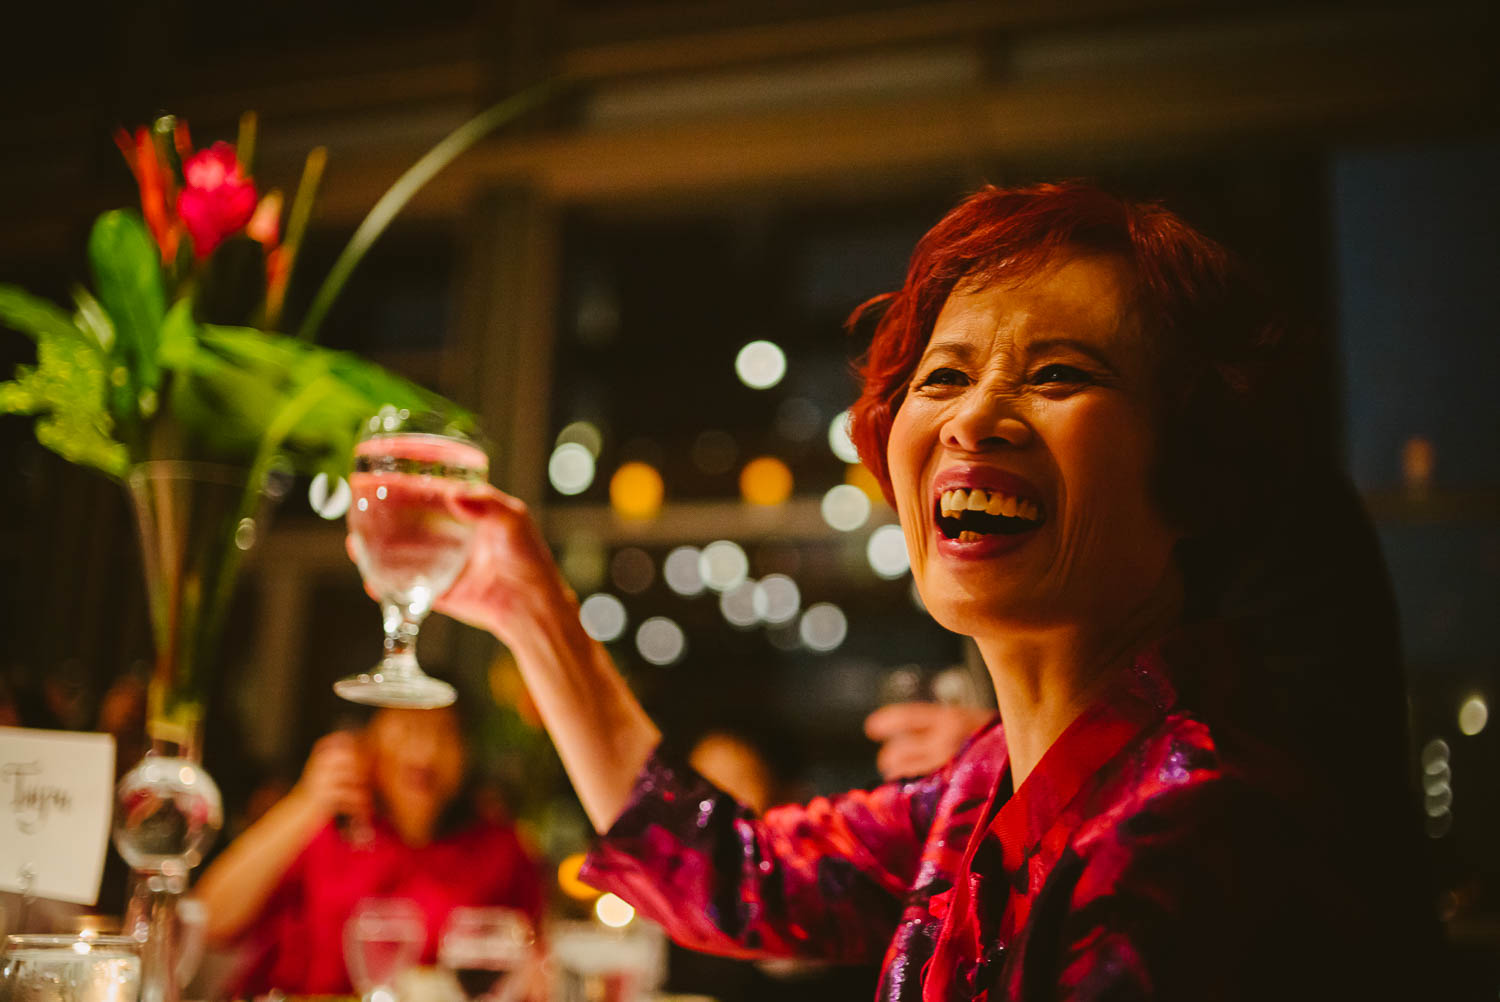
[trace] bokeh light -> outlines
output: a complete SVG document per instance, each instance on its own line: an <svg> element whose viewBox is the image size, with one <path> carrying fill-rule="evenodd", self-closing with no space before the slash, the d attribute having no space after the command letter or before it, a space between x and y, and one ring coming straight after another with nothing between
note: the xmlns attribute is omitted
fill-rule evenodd
<svg viewBox="0 0 1500 1002"><path fill-rule="evenodd" d="M786 575L773 573L766 576L754 585L753 598L756 615L769 624L778 625L791 621L796 615L800 607L800 592L794 580Z"/></svg>
<svg viewBox="0 0 1500 1002"><path fill-rule="evenodd" d="M736 628L748 629L756 625L760 618L756 607L755 596L756 583L748 579L723 592L720 597L720 610L726 621Z"/></svg>
<svg viewBox="0 0 1500 1002"><path fill-rule="evenodd" d="M595 912L600 922L612 928L622 928L629 924L635 917L635 909L622 899L611 893L604 893L595 904Z"/></svg>
<svg viewBox="0 0 1500 1002"><path fill-rule="evenodd" d="M585 446L576 442L566 442L554 448L548 463L549 480L554 489L564 495L572 496L584 492L593 483L595 472L594 456Z"/></svg>
<svg viewBox="0 0 1500 1002"><path fill-rule="evenodd" d="M803 643L812 650L825 653L836 649L844 640L847 634L847 620L845 614L835 605L826 602L814 604L804 612L799 623L799 634Z"/></svg>
<svg viewBox="0 0 1500 1002"><path fill-rule="evenodd" d="M591 901L600 896L600 891L581 880L579 875L586 858L585 853L574 853L563 859L559 865L557 872L559 889L570 898L583 901Z"/></svg>
<svg viewBox="0 0 1500 1002"><path fill-rule="evenodd" d="M610 501L615 511L622 517L632 519L650 519L660 511L664 496L664 484L660 473L652 466L644 462L634 461L623 464L615 472L609 484Z"/></svg>
<svg viewBox="0 0 1500 1002"><path fill-rule="evenodd" d="M843 532L853 531L863 526L869 518L871 507L870 500L860 488L849 484L840 484L830 488L821 501L821 512L824 520L830 527Z"/></svg>
<svg viewBox="0 0 1500 1002"><path fill-rule="evenodd" d="M670 589L677 594L688 597L699 595L706 587L701 570L701 552L698 548L690 546L679 546L669 553L663 563L663 577Z"/></svg>
<svg viewBox="0 0 1500 1002"><path fill-rule="evenodd" d="M312 480L309 489L309 501L312 508L320 517L329 520L335 520L344 516L347 512L353 494L346 479L340 477L330 486L330 479L326 473L318 473Z"/></svg>
<svg viewBox="0 0 1500 1002"><path fill-rule="evenodd" d="M607 643L618 639L624 631L627 624L626 610L622 602L614 596L606 593L596 593L585 599L580 605L579 618L586 632L595 639Z"/></svg>
<svg viewBox="0 0 1500 1002"><path fill-rule="evenodd" d="M649 588L655 577L655 565L648 553L637 547L625 547L616 552L610 560L610 577L617 588L628 594L640 594Z"/></svg>
<svg viewBox="0 0 1500 1002"><path fill-rule="evenodd" d="M744 581L748 575L748 559L743 549L736 543L726 540L721 540L708 544L702 551L699 562L700 574L704 583L710 588L722 592L734 587Z"/></svg>
<svg viewBox="0 0 1500 1002"><path fill-rule="evenodd" d="M874 529L868 541L866 551L868 561L873 571L879 576L886 579L898 578L910 570L909 558L903 533L899 525L887 524Z"/></svg>
<svg viewBox="0 0 1500 1002"><path fill-rule="evenodd" d="M747 503L762 506L775 506L784 503L793 493L793 475L786 463L776 457L764 456L755 459L746 464L740 475L740 489L742 497Z"/></svg>
<svg viewBox="0 0 1500 1002"><path fill-rule="evenodd" d="M1447 768L1450 750L1446 742L1439 738L1434 738L1425 745L1421 753L1421 762L1425 772L1432 774Z"/></svg>
<svg viewBox="0 0 1500 1002"><path fill-rule="evenodd" d="M570 423L563 428L556 437L554 445L576 444L584 447L595 460L599 457L603 443L603 435L597 426L588 421L581 420Z"/></svg>
<svg viewBox="0 0 1500 1002"><path fill-rule="evenodd" d="M779 383L785 375L787 365L784 353L778 345L766 340L757 340L744 345L736 355L735 370L742 383L754 389L768 389Z"/></svg>
<svg viewBox="0 0 1500 1002"><path fill-rule="evenodd" d="M591 536L580 534L569 537L564 543L559 559L559 566L570 585L582 594L594 591L603 586L608 566L608 558L604 547L599 540Z"/></svg>
<svg viewBox="0 0 1500 1002"><path fill-rule="evenodd" d="M828 429L828 439L831 450L842 461L848 464L859 463L858 453L853 444L849 434L850 411L846 409L837 414L830 423Z"/></svg>
<svg viewBox="0 0 1500 1002"><path fill-rule="evenodd" d="M1481 695L1476 694L1468 698L1460 708L1458 716L1458 725L1461 732L1467 736L1474 736L1482 732L1487 723L1488 713L1487 703Z"/></svg>
<svg viewBox="0 0 1500 1002"><path fill-rule="evenodd" d="M870 500L873 505L882 505L886 503L880 483L872 472L862 463L854 463L846 465L845 482L862 490Z"/></svg>
<svg viewBox="0 0 1500 1002"><path fill-rule="evenodd" d="M662 666L673 664L682 657L686 646L684 632L673 620L658 615L645 620L637 630L635 640L637 649L643 659L652 664Z"/></svg>

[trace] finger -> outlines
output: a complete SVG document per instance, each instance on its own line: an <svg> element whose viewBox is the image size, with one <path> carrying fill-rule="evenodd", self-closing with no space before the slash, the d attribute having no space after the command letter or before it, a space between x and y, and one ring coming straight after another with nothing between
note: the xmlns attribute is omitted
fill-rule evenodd
<svg viewBox="0 0 1500 1002"><path fill-rule="evenodd" d="M919 702L907 702L884 706L871 713L865 720L864 728L866 736L873 741L885 741L899 735L930 726L934 704Z"/></svg>
<svg viewBox="0 0 1500 1002"><path fill-rule="evenodd" d="M447 499L448 506L457 515L468 520L481 520L489 518L508 519L524 517L528 512L525 503L490 485L478 485L472 491L450 495Z"/></svg>
<svg viewBox="0 0 1500 1002"><path fill-rule="evenodd" d="M918 742L897 742L886 747L877 759L877 768L886 780L929 774L947 763L948 758L924 743Z"/></svg>

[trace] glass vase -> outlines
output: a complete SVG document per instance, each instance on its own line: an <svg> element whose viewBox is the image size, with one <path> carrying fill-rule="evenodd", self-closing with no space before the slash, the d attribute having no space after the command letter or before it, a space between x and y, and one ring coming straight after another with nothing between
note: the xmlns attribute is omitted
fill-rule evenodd
<svg viewBox="0 0 1500 1002"><path fill-rule="evenodd" d="M187 890L190 873L209 849L223 824L222 798L214 781L201 765L204 712L210 683L217 669L218 647L224 620L243 556L259 535L267 494L242 468L201 463L165 460L142 463L129 472L127 484L139 531L156 656L148 697L147 731L151 750L118 783L113 837L117 849L133 873L124 931L143 942L141 1002L178 1002L180 961L192 951L193 922L183 922L180 898Z"/></svg>

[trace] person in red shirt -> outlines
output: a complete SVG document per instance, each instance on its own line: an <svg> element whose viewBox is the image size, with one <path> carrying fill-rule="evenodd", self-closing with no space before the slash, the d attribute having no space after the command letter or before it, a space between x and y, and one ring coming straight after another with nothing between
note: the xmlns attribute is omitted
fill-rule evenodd
<svg viewBox="0 0 1500 1002"><path fill-rule="evenodd" d="M468 757L457 712L452 709L380 709L360 733L335 732L317 742L294 789L234 841L206 871L194 891L207 907L206 939L214 947L237 947L243 955L229 997L245 997L276 989L291 994L350 994L351 986L343 955L343 927L361 900L370 897L398 897L413 900L426 916L427 935L422 961L434 962L440 933L451 910L461 906L510 906L537 917L542 899L539 869L510 826L476 817L464 795Z"/></svg>

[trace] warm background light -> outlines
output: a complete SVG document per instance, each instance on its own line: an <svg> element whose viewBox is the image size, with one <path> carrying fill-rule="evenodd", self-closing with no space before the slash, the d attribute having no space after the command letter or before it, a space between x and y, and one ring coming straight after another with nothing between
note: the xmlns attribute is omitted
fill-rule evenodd
<svg viewBox="0 0 1500 1002"><path fill-rule="evenodd" d="M660 473L646 462L626 462L617 469L610 481L609 489L611 505L621 517L636 519L650 519L660 511L664 496L664 484Z"/></svg>
<svg viewBox="0 0 1500 1002"><path fill-rule="evenodd" d="M559 888L568 897L583 901L591 901L600 896L600 891L581 880L579 874L585 859L585 853L575 853L565 858L558 867L557 876Z"/></svg>
<svg viewBox="0 0 1500 1002"><path fill-rule="evenodd" d="M763 506L773 506L782 504L792 495L794 485L792 472L784 462L774 457L758 457L746 464L740 474L740 489L742 496L747 503Z"/></svg>

